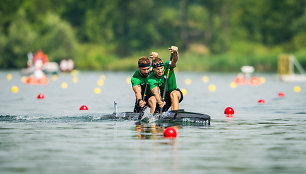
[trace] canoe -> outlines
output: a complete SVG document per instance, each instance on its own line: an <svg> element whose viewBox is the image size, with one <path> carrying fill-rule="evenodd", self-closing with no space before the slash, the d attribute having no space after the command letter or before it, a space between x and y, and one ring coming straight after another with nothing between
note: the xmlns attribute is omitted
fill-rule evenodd
<svg viewBox="0 0 306 174"><path fill-rule="evenodd" d="M182 110L175 111L171 111L165 112L161 114L156 114L149 116L145 119L138 120L139 114L140 113L128 112L115 112L112 114L106 116L103 118L110 119L132 120L143 122L148 122L148 120L154 120L154 122L159 123L180 123L187 124L206 125L210 125L210 121L211 119L209 115L200 113L191 112L185 111L181 109Z"/></svg>

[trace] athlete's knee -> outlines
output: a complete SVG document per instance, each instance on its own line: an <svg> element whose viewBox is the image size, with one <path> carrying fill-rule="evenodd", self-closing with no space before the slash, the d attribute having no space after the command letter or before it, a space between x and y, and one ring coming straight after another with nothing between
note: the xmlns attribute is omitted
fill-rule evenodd
<svg viewBox="0 0 306 174"><path fill-rule="evenodd" d="M149 104L154 105L156 105L156 101L155 97L150 97L148 100Z"/></svg>
<svg viewBox="0 0 306 174"><path fill-rule="evenodd" d="M170 97L173 99L177 98L178 100L180 98L180 94L179 91L175 91L177 90L173 91L170 93Z"/></svg>

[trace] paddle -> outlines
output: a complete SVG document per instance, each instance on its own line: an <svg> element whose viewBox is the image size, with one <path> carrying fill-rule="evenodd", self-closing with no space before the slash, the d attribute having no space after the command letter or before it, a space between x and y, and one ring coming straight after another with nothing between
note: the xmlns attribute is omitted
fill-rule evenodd
<svg viewBox="0 0 306 174"><path fill-rule="evenodd" d="M144 110L145 110L146 106L141 108L140 107L139 117L138 115L138 120L140 120L142 118ZM145 101L146 93L148 84L148 80L147 80L144 91L144 95L142 96L142 100ZM151 68L150 66L149 76L152 71L153 69L153 61L155 58L153 55L152 59Z"/></svg>
<svg viewBox="0 0 306 174"><path fill-rule="evenodd" d="M167 68L167 73L165 85L163 93L162 100L164 103L166 92L167 86L170 72L170 68L172 63L173 53L172 49L171 52L169 64ZM158 113L162 113L162 109L164 108L160 108L160 112ZM170 51L170 48L169 49Z"/></svg>

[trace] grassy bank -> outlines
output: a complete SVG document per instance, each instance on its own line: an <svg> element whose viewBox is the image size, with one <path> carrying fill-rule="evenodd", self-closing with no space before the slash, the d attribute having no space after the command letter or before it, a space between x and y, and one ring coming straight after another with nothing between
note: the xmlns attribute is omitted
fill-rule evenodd
<svg viewBox="0 0 306 174"><path fill-rule="evenodd" d="M181 71L192 71L235 72L240 71L240 67L244 65L250 65L255 67L257 72L277 72L277 59L279 54L285 54L282 50L275 48L266 48L261 46L257 46L244 44L242 46L238 44L232 48L230 52L219 54L210 54L209 52L201 50L188 49L184 50L180 50L179 62L176 67ZM166 61L169 59L169 51L164 48L158 48L136 52L129 56L123 57L119 57L111 52L112 49L108 47L96 45L81 45L78 51L77 57L75 57L75 65L77 69L86 70L120 71L128 71L137 69L137 61L140 56L148 56L150 52L155 51L159 53L159 57ZM306 49L293 53L302 65L302 66L306 68Z"/></svg>

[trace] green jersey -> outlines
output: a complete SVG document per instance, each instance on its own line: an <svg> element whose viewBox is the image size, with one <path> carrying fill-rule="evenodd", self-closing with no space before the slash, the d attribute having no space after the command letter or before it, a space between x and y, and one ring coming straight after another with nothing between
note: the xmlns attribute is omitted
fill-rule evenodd
<svg viewBox="0 0 306 174"><path fill-rule="evenodd" d="M155 87L159 87L160 89L161 94L162 96L164 89L166 80L168 65L169 67L169 61L168 61L164 63L164 74L163 76L159 78L154 75L154 73L152 73L149 75L149 79L148 82L150 86L150 90L151 90ZM173 90L177 89L175 73L174 72L174 68L176 67L170 67L169 75L168 80L167 88L166 93L168 96Z"/></svg>
<svg viewBox="0 0 306 174"><path fill-rule="evenodd" d="M139 85L141 86L141 95L143 96L145 89L146 84L148 79L148 77L143 77L140 72L140 70L139 70L135 72L132 77L131 80L132 87ZM151 96L153 96L153 93L149 90L149 86L146 88L148 88L146 92L146 99L147 99Z"/></svg>

